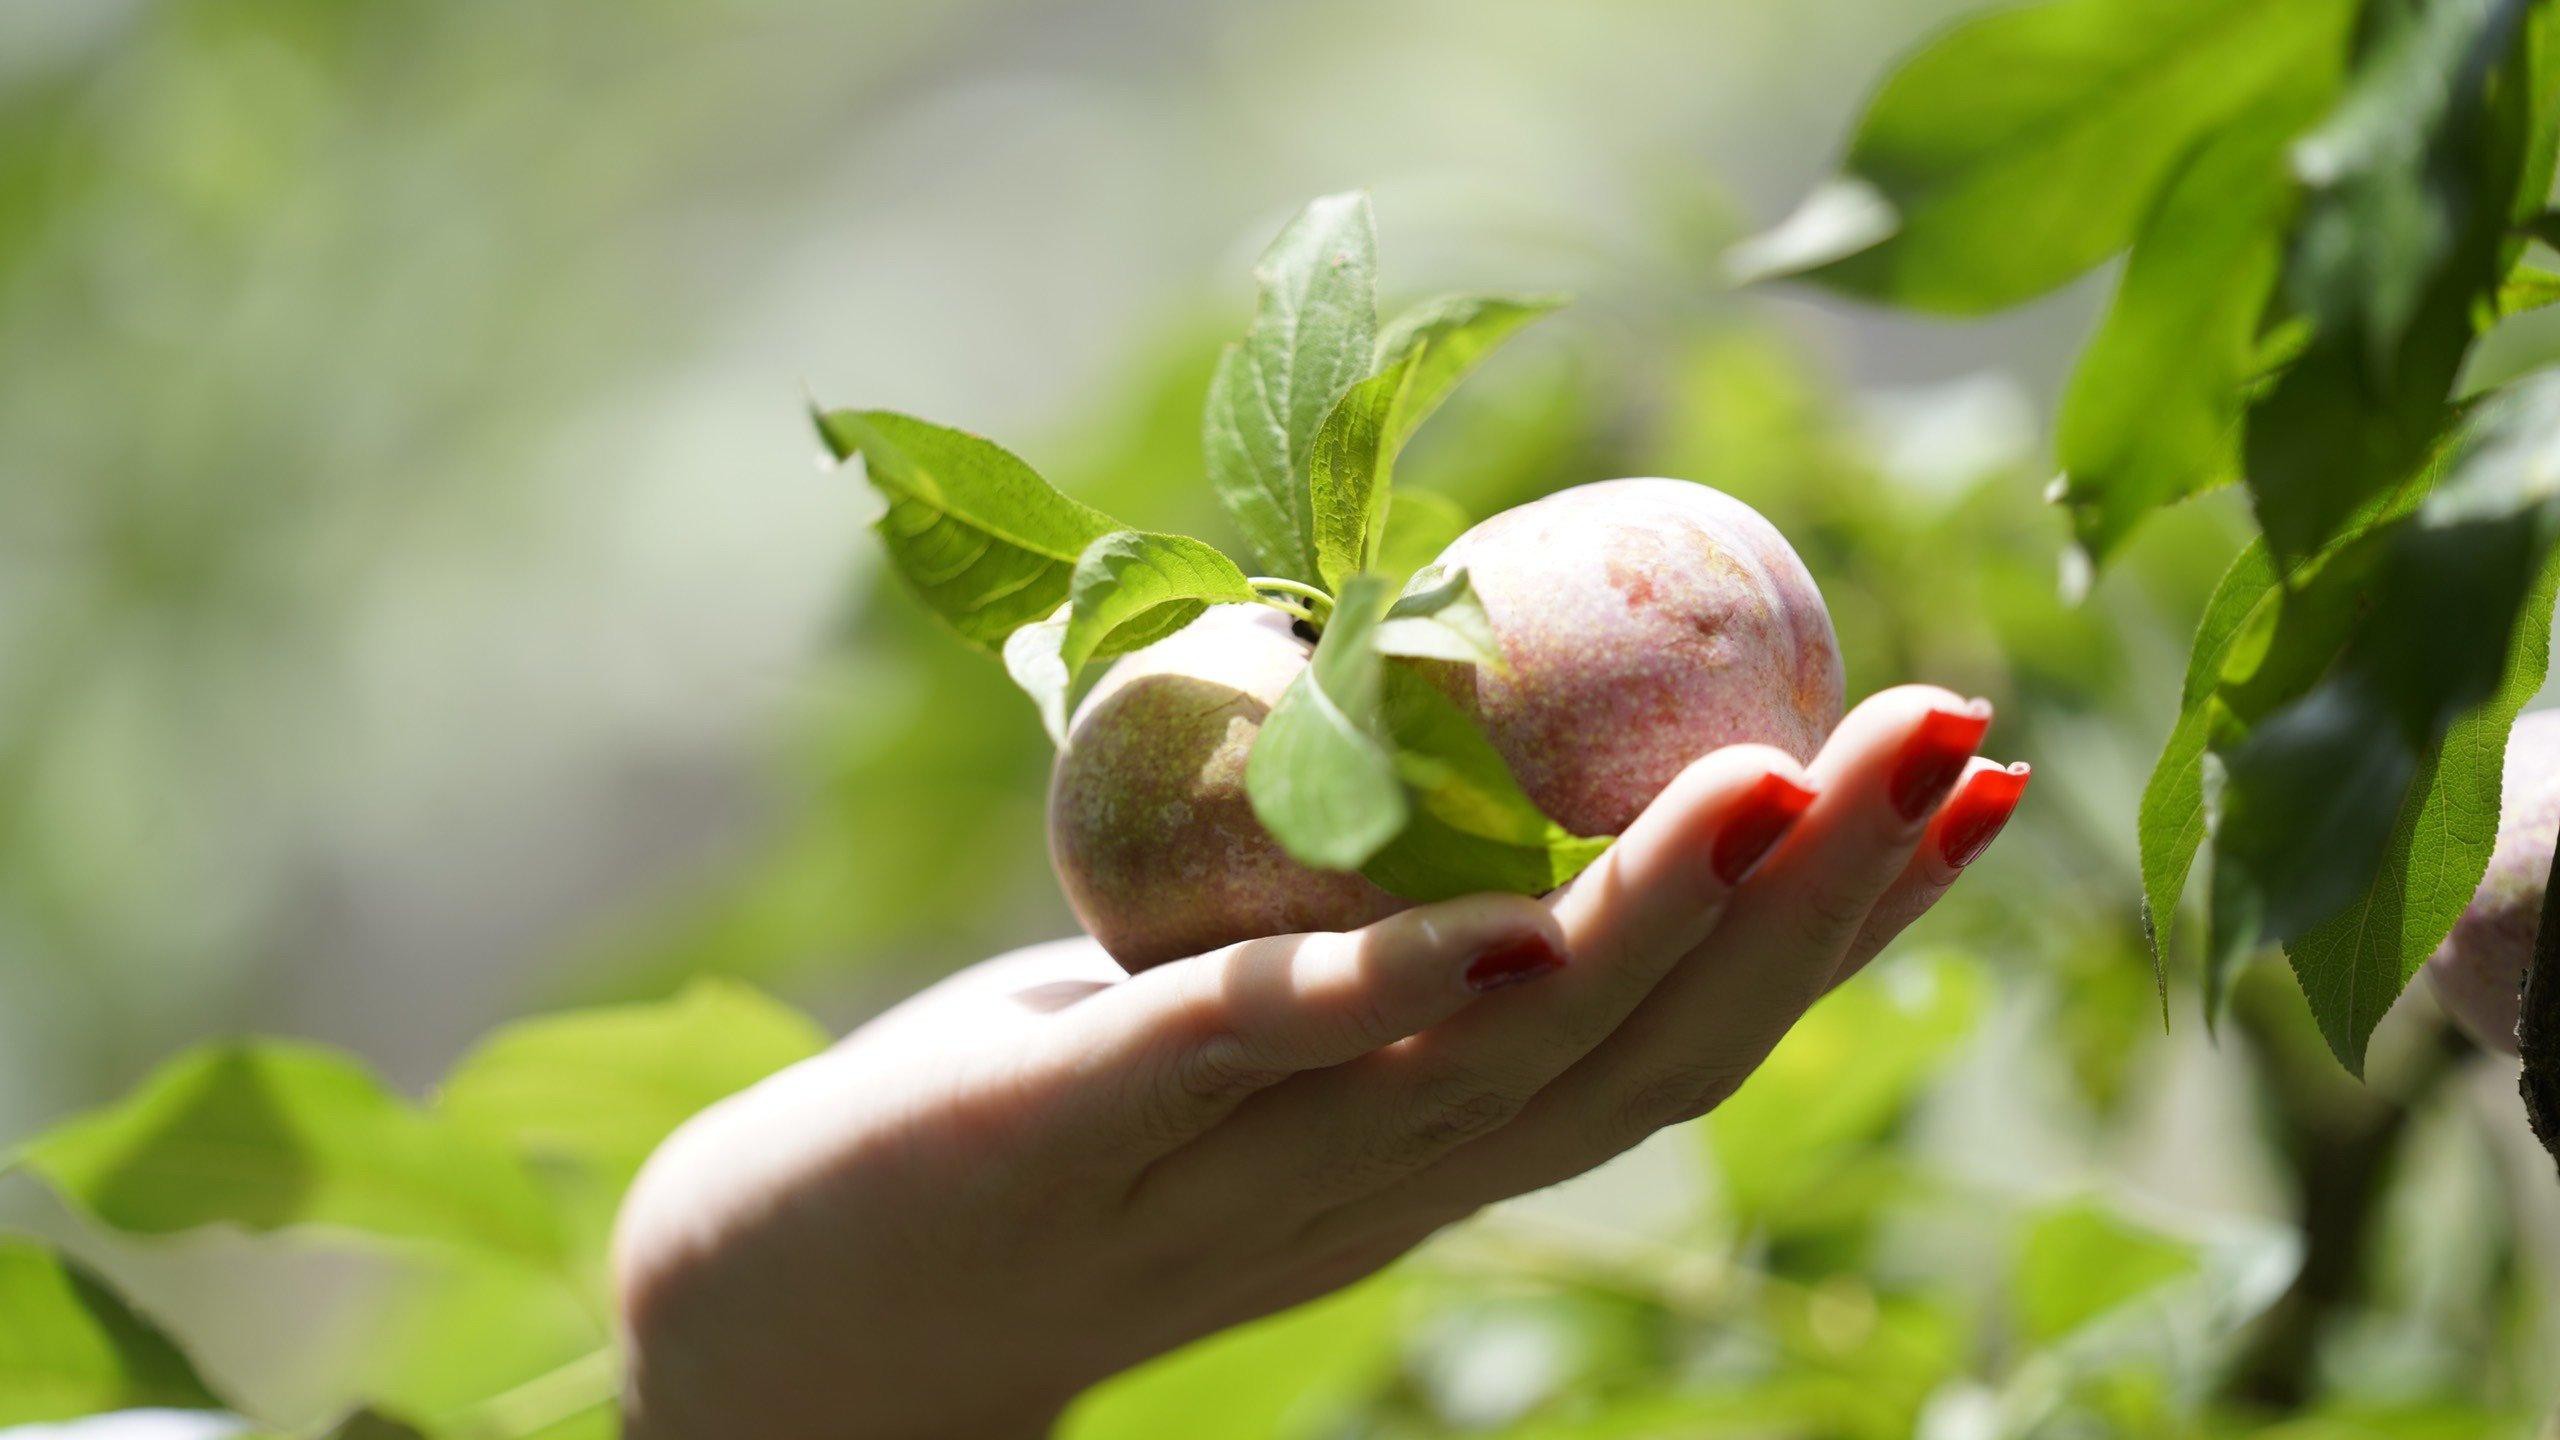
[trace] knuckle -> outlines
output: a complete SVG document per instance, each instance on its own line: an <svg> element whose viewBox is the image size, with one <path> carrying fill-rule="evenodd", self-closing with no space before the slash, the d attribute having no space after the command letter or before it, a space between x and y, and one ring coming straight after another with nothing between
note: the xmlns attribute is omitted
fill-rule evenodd
<svg viewBox="0 0 2560 1440"><path fill-rule="evenodd" d="M1496 1130L1516 1116L1523 1102L1504 1089L1463 1075L1438 1078L1418 1088L1406 1121L1395 1141L1396 1158L1409 1160L1429 1158Z"/></svg>
<svg viewBox="0 0 2560 1440"><path fill-rule="evenodd" d="M1230 1102L1277 1083L1287 1075L1283 1068L1261 1056L1236 1036L1221 1032L1184 1048L1176 1065L1175 1092L1189 1100L1212 1103Z"/></svg>
<svg viewBox="0 0 2560 1440"><path fill-rule="evenodd" d="M1731 1066L1691 1063L1664 1070L1641 1081L1619 1102L1615 1134L1631 1146L1659 1130L1702 1118L1738 1090L1748 1071Z"/></svg>

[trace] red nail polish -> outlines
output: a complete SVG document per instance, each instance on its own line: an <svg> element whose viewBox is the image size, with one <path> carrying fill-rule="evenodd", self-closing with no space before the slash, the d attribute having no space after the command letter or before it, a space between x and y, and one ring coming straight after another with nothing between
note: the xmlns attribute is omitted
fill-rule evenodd
<svg viewBox="0 0 2560 1440"><path fill-rule="evenodd" d="M1817 793L1777 773L1764 776L1743 795L1715 841L1710 859L1715 875L1728 886L1738 884L1767 856L1815 800Z"/></svg>
<svg viewBox="0 0 2560 1440"><path fill-rule="evenodd" d="M1975 773L1949 802L1940 834L1941 853L1947 865L1960 870L1982 854L2013 814L2031 777L2030 767L2022 761L2000 769L1985 770Z"/></svg>
<svg viewBox="0 0 2560 1440"><path fill-rule="evenodd" d="M1531 980L1561 968L1565 962L1548 937L1541 934L1530 934L1499 942L1478 955L1466 967L1463 978L1470 989L1480 993Z"/></svg>
<svg viewBox="0 0 2560 1440"><path fill-rule="evenodd" d="M1987 701L1974 700L1961 710L1930 710L1907 740L1889 780L1888 792L1891 803L1903 819L1916 821L1933 809L1960 777L1991 722L1991 708Z"/></svg>

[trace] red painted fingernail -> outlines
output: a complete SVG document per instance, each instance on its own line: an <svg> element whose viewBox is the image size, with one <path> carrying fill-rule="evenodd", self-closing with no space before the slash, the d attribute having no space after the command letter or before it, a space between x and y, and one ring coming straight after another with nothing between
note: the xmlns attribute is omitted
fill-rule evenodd
<svg viewBox="0 0 2560 1440"><path fill-rule="evenodd" d="M1766 857L1816 799L1816 792L1776 773L1763 776L1740 800L1714 844L1710 862L1715 875L1728 886L1738 884Z"/></svg>
<svg viewBox="0 0 2560 1440"><path fill-rule="evenodd" d="M1941 829L1940 848L1946 864L1959 870L1978 858L2011 818L2030 780L2031 769L2021 761L2003 768L1977 771L1948 803L1946 819Z"/></svg>
<svg viewBox="0 0 2560 1440"><path fill-rule="evenodd" d="M1533 933L1499 942L1478 955L1466 967L1463 978L1471 990L1481 993L1531 980L1561 968L1565 962L1547 936Z"/></svg>
<svg viewBox="0 0 2560 1440"><path fill-rule="evenodd" d="M1992 714L1989 702L1976 699L1960 710L1930 710L1907 740L1890 777L1888 792L1891 803L1903 819L1917 821L1934 808L1960 777L1988 727Z"/></svg>

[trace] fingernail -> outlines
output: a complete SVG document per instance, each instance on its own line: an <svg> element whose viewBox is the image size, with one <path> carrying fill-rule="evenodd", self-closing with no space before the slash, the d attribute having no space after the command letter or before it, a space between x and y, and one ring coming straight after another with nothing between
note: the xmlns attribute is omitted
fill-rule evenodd
<svg viewBox="0 0 2560 1440"><path fill-rule="evenodd" d="M2003 768L1977 771L1948 803L1948 815L1941 829L1940 850L1948 866L1959 870L1980 856L2005 825L2017 807L2032 773L2024 761Z"/></svg>
<svg viewBox="0 0 2560 1440"><path fill-rule="evenodd" d="M1934 709L1928 712L1906 742L1890 778L1888 792L1891 803L1904 820L1917 821L1935 807L1962 774L1991 721L1991 705L1977 698L1958 710Z"/></svg>
<svg viewBox="0 0 2560 1440"><path fill-rule="evenodd" d="M1465 969L1464 980L1471 990L1482 993L1531 980L1561 968L1565 962L1549 938L1542 934L1533 933L1498 942L1474 958Z"/></svg>
<svg viewBox="0 0 2560 1440"><path fill-rule="evenodd" d="M1710 859L1715 875L1728 886L1740 883L1770 852L1812 804L1817 793L1778 773L1763 776L1741 799L1714 844Z"/></svg>

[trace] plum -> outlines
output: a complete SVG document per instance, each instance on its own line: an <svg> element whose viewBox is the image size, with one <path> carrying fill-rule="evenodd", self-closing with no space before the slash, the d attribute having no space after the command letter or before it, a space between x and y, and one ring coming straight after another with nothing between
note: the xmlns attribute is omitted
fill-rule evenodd
<svg viewBox="0 0 2560 1440"><path fill-rule="evenodd" d="M2480 1044L2513 1054L2517 1050L2523 981L2530 963L2560 822L2560 709L2524 714L2511 731L2503 767L2500 818L2491 858L2479 890L2424 969L2441 1006Z"/></svg>
<svg viewBox="0 0 2560 1440"><path fill-rule="evenodd" d="M1532 799L1562 824L1584 835L1618 834L1690 760L1723 744L1759 740L1809 760L1841 715L1844 685L1836 640L1817 588L1787 541L1750 507L1702 484L1641 478L1578 486L1501 514L1453 541L1441 561L1469 570L1507 663L1500 671L1437 662L1426 668L1476 718ZM1130 971L1251 937L1302 930L1354 928L1407 903L1356 875L1317 871L1291 860L1257 823L1244 784L1245 763L1263 719L1312 653L1279 611L1251 605L1213 607L1179 633L1119 661L1076 710L1052 783L1048 817L1053 864L1078 919Z"/></svg>
<svg viewBox="0 0 2560 1440"><path fill-rule="evenodd" d="M1809 761L1841 717L1844 693L1841 659L1828 612L1815 583L1786 539L1750 506L1701 483L1654 478L1604 481L1568 489L1494 516L1453 541L1440 561L1467 569L1502 646L1507 668L1442 671L1530 795L1553 819L1582 835L1617 834L1695 757L1725 744L1757 740Z"/></svg>
<svg viewBox="0 0 2560 1440"><path fill-rule="evenodd" d="M1130 971L1268 934L1354 928L1402 909L1406 903L1356 874L1319 871L1293 861L1255 819L1243 780L1246 760L1265 715L1305 664L1312 647L1293 633L1288 615L1257 605L1213 606L1180 632L1118 661L1079 706L1053 775L1048 811L1051 858L1068 901L1087 930Z"/></svg>

